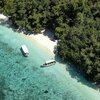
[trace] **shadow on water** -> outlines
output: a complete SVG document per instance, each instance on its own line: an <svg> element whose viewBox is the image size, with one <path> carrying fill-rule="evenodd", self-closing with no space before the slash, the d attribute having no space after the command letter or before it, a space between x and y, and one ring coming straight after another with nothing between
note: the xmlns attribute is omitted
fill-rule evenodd
<svg viewBox="0 0 100 100"><path fill-rule="evenodd" d="M66 62L62 60L59 56L55 55L55 60L58 62L66 65L66 71L68 71L72 79L73 78L77 80L77 82L83 83L82 84L92 88L96 90L99 88L94 84L91 82L87 80L86 79L83 73L76 69L75 67L76 66L70 63L71 62Z"/></svg>
<svg viewBox="0 0 100 100"><path fill-rule="evenodd" d="M26 57L27 57L23 51L21 47L20 50L23 56Z"/></svg>
<svg viewBox="0 0 100 100"><path fill-rule="evenodd" d="M25 57L24 53L21 47L20 50L23 56Z"/></svg>
<svg viewBox="0 0 100 100"><path fill-rule="evenodd" d="M63 61L59 56L55 54L55 55L54 59L59 63L69 65L71 64L68 62ZM67 67L68 67L68 66L67 65Z"/></svg>
<svg viewBox="0 0 100 100"><path fill-rule="evenodd" d="M5 82L4 78L0 76L0 100L5 100L5 95L4 90L6 86L5 87Z"/></svg>
<svg viewBox="0 0 100 100"><path fill-rule="evenodd" d="M15 33L16 31L17 30L15 26L7 22L4 22L0 23L0 25L5 26L8 28L11 28Z"/></svg>

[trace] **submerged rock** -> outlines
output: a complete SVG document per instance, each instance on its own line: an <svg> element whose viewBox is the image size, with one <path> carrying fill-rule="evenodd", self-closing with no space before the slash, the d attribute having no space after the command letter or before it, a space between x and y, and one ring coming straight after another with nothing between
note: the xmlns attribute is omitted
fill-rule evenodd
<svg viewBox="0 0 100 100"><path fill-rule="evenodd" d="M48 93L48 90L45 90L44 93Z"/></svg>

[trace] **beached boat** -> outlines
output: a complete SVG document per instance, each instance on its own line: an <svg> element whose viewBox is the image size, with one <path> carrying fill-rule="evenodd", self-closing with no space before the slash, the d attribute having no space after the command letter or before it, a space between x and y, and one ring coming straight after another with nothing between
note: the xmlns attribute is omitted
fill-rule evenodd
<svg viewBox="0 0 100 100"><path fill-rule="evenodd" d="M43 65L42 63L41 67L46 67L56 64L56 61L54 60L50 60L46 61Z"/></svg>
<svg viewBox="0 0 100 100"><path fill-rule="evenodd" d="M23 55L27 57L29 54L28 47L27 49L26 45L22 45L21 48L21 52L22 50Z"/></svg>

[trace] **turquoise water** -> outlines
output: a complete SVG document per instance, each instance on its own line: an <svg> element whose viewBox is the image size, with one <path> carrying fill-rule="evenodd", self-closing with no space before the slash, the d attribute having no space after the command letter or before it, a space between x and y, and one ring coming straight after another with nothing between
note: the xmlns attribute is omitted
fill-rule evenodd
<svg viewBox="0 0 100 100"><path fill-rule="evenodd" d="M51 59L54 56L47 51L35 41L28 38L27 40L26 36L25 36L15 32L10 28L8 28L5 26L0 25L0 100L100 100L100 93L92 88L91 87L90 83L89 83L76 72L74 71L76 70L70 69L69 71L64 68L69 66L68 65L64 65L59 62L57 62L57 64L53 66L45 68L42 68L39 66L47 60ZM28 48L30 53L29 57L23 57L20 50L21 45L24 45L22 44L26 44ZM78 79L76 79L75 80L76 74Z"/></svg>

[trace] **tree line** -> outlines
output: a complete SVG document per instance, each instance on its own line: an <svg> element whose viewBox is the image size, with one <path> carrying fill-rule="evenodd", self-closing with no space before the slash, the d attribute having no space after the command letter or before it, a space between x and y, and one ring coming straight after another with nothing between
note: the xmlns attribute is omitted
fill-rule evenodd
<svg viewBox="0 0 100 100"><path fill-rule="evenodd" d="M6 15L7 15L11 16L11 19L13 23L17 28L20 27L24 28L30 31L40 32L41 29L47 28L53 31L55 38L60 40L57 47L58 49L58 54L64 61L68 60L75 64L78 69L83 72L87 79L88 79L99 84L100 84L100 1L98 0L0 0L0 12L2 12Z"/></svg>

